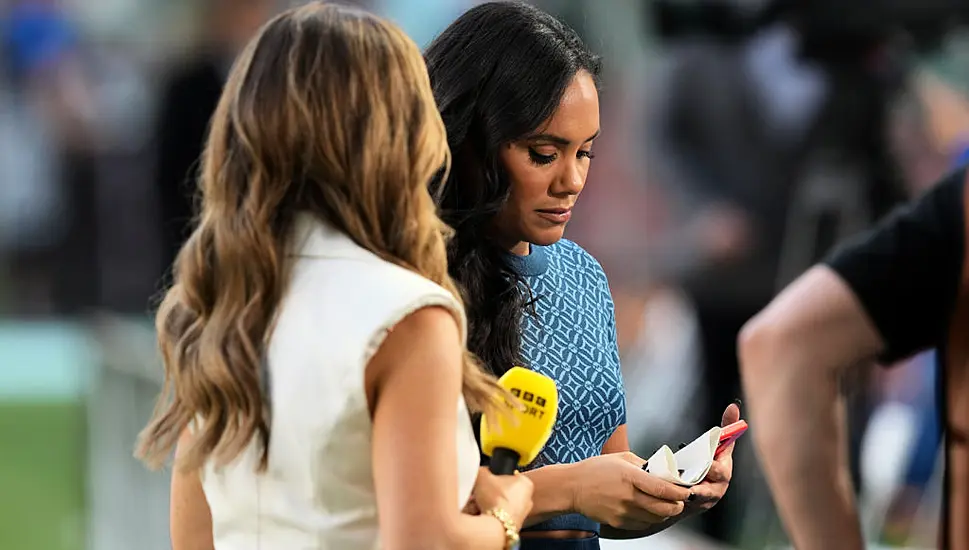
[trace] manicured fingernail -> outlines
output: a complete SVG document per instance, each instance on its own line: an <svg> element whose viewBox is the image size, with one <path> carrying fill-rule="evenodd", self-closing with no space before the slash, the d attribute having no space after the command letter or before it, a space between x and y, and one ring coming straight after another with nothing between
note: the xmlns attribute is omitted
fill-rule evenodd
<svg viewBox="0 0 969 550"><path fill-rule="evenodd" d="M696 496L696 494L692 492L691 492L687 500L689 501L687 502L692 502L695 500Z"/></svg>
<svg viewBox="0 0 969 550"><path fill-rule="evenodd" d="M742 403L741 399L737 398L735 398L733 402L735 404L739 407L743 406L742 405Z"/></svg>
<svg viewBox="0 0 969 550"><path fill-rule="evenodd" d="M682 449L687 446L687 443L681 442L678 446L678 450Z"/></svg>

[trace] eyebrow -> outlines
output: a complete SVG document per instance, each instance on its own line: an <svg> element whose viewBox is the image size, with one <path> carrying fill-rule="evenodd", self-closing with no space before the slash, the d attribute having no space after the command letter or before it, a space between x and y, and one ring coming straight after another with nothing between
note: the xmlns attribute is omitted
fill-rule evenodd
<svg viewBox="0 0 969 550"><path fill-rule="evenodd" d="M543 133L534 135L528 136L527 140L538 141L544 141L564 146L570 145L571 141L563 137L552 134L547 134ZM599 136L601 129L596 131L593 135L586 139L583 143L587 143L593 140Z"/></svg>

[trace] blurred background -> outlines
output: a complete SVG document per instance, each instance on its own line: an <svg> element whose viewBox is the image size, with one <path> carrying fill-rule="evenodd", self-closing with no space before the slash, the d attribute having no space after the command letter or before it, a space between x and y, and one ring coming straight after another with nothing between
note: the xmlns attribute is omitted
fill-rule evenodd
<svg viewBox="0 0 969 550"><path fill-rule="evenodd" d="M910 11L879 11L877 1L860 10L835 2L693 0L546 0L533 3L569 21L605 59L601 136L588 183L567 234L602 261L615 295L633 449L647 457L660 445L689 441L719 420L721 410L739 394L734 338L742 323L838 240L863 229L893 205L919 194L969 154L969 37L956 24L961 4L925 0ZM151 326L151 307L191 218L192 173L223 79L236 52L262 22L291 1L253 0L0 0L0 548L7 550L151 550L167 548L167 474L148 472L131 457L134 439L152 410L162 375ZM889 369L863 369L844 384L851 411L852 461L866 534L874 546L934 548L939 514L941 428L935 416L935 367L930 353ZM647 540L603 544L604 548L761 548L787 545L747 437L736 452L735 483L716 511ZM422 47L474 1L466 0L372 0L355 2L397 21Z"/></svg>

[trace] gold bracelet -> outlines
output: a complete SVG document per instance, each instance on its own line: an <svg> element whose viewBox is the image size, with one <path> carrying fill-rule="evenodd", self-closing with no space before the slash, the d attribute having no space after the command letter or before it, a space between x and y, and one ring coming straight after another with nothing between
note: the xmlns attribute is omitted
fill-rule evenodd
<svg viewBox="0 0 969 550"><path fill-rule="evenodd" d="M520 538L518 529L508 513L500 507L496 507L487 511L487 514L495 518L501 523L505 530L505 550L518 550L520 546Z"/></svg>

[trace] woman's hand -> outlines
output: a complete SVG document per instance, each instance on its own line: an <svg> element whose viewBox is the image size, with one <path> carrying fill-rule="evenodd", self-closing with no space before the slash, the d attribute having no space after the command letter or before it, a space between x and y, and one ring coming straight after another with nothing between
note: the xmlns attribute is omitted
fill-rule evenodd
<svg viewBox="0 0 969 550"><path fill-rule="evenodd" d="M689 503L689 511L701 512L712 508L723 496L727 491L732 475L733 464L732 455L735 443L731 442L719 455L711 467L704 481L692 488L695 495L694 500ZM722 417L722 426L727 426L741 419L738 404L732 404L727 407Z"/></svg>
<svg viewBox="0 0 969 550"><path fill-rule="evenodd" d="M534 487L532 481L525 476L516 474L512 476L505 475L499 476L492 474L487 467L481 467L479 471L471 499L463 512L475 515L496 508L502 508L509 514L516 525L520 529L532 508L532 498Z"/></svg>
<svg viewBox="0 0 969 550"><path fill-rule="evenodd" d="M679 486L646 473L642 468L646 461L632 453L627 452L598 456L571 465L578 484L574 498L574 510L594 520L618 529L631 530L644 530L682 513L686 502L690 497L690 489Z"/></svg>

